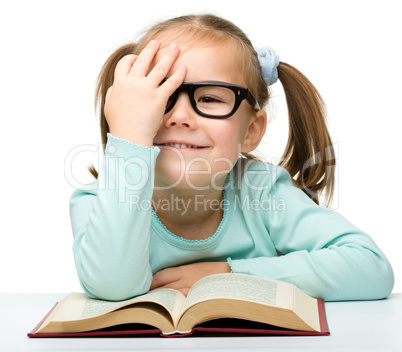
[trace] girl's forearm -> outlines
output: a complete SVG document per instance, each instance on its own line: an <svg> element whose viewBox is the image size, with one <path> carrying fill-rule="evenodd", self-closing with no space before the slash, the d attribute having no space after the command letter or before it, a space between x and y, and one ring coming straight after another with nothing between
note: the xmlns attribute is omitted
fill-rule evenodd
<svg viewBox="0 0 402 352"><path fill-rule="evenodd" d="M139 200L148 201L149 205L152 197L151 175L154 169L154 165L158 152L149 148L138 146L116 138L109 135L105 154L105 158L96 183L96 189L90 190L76 190L71 199L71 219L73 227L75 264L82 287L89 296L110 300L123 300L147 292L151 284L152 278L152 272L149 263L149 245L151 214L151 208L139 207Z"/></svg>
<svg viewBox="0 0 402 352"><path fill-rule="evenodd" d="M317 298L322 298L328 301L381 299L387 297L392 290L394 281L392 269L388 261L379 251L375 251L356 245L334 246L328 248L309 252L305 250L296 251L279 257L265 258L264 257L231 261L232 272L237 272L261 276L292 283L306 293Z"/></svg>

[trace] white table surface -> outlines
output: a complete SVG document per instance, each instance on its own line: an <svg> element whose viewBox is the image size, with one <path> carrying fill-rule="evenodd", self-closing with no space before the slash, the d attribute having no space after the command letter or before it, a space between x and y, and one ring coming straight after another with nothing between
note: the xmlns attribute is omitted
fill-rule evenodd
<svg viewBox="0 0 402 352"><path fill-rule="evenodd" d="M383 352L388 351L402 352L402 293L392 293L388 299L376 301L332 302L326 303L327 317L331 336L304 336L272 337L266 336L248 337L160 338L162 337L142 338L28 338L27 335L53 306L58 301L64 298L67 294L11 293L0 293L0 352L29 351L76 351L176 351L220 351L224 350L237 351L329 351L379 351Z"/></svg>

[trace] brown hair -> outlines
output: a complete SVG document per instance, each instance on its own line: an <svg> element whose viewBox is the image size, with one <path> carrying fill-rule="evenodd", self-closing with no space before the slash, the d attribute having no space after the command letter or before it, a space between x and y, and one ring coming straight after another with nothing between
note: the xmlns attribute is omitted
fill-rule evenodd
<svg viewBox="0 0 402 352"><path fill-rule="evenodd" d="M295 184L307 194L318 204L318 195L325 192L325 204L329 205L333 196L335 182L334 177L335 158L331 140L326 124L324 102L316 89L308 79L297 69L281 61L278 67L278 75L284 89L287 101L289 120L289 136L286 148L279 165L284 167L291 175ZM167 45L171 42L187 40L192 46L231 40L238 52L243 75L246 79L247 85L262 108L267 105L269 98L269 91L262 75L257 55L249 39L236 25L220 17L207 15L193 15L177 17L158 23L145 31L137 43L130 43L120 47L110 56L103 66L98 78L95 97L95 105L100 108L100 125L103 148L105 150L109 129L104 112L105 99L107 90L113 84L114 70L119 60L127 54L139 54L151 39L168 37L169 42L161 45ZM242 153L243 158L261 161L258 157L249 153ZM89 170L96 179L99 174L92 165Z"/></svg>

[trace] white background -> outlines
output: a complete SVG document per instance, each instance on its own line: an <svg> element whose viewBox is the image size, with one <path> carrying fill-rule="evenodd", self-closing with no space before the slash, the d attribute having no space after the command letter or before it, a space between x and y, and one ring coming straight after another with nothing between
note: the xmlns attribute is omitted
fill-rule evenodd
<svg viewBox="0 0 402 352"><path fill-rule="evenodd" d="M327 103L331 136L336 145L339 166L335 201L333 207L355 225L370 234L393 264L396 280L394 291L402 292L401 227L401 141L402 53L400 41L402 30L398 1L223 1L48 1L2 1L0 11L1 54L0 59L1 169L0 173L1 197L0 292L67 292L81 290L76 275L73 261L71 228L69 216L69 198L77 184L90 182L91 178L85 169L93 161L97 167L98 156L95 151L100 141L98 122L93 109L93 94L97 75L103 63L116 47L134 39L137 33L152 22L183 14L209 12L226 17L245 31L256 46L271 45L282 60L298 68L315 84ZM268 127L267 135L260 149L266 160L275 162L282 154L287 138L287 117L282 88L279 82L274 88L271 111L275 115ZM80 151L65 174L65 159L76 147Z"/></svg>

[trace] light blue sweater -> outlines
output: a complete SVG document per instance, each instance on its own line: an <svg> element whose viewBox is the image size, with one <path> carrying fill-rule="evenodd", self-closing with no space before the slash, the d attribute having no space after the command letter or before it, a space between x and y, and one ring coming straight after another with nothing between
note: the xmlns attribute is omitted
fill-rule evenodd
<svg viewBox="0 0 402 352"><path fill-rule="evenodd" d="M77 272L84 291L91 297L113 300L121 300L145 293L149 290L153 274L163 268L182 265L200 261L228 261L233 272L251 274L289 282L294 284L309 295L327 300L352 300L379 299L388 296L392 290L394 279L390 264L371 238L334 211L317 205L303 192L294 186L288 173L282 168L269 163L252 161L246 164L244 174L239 178L239 162L226 179L224 195L224 216L219 227L214 235L203 241L191 241L176 236L165 228L150 205L153 191L153 176L156 159L160 151L158 147L148 148L108 135L104 161L97 180L75 191L70 200L70 211L74 242L74 255Z"/></svg>

